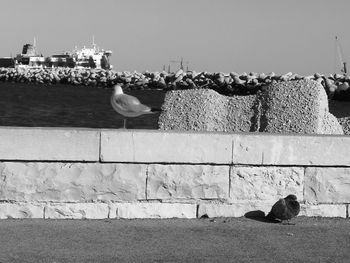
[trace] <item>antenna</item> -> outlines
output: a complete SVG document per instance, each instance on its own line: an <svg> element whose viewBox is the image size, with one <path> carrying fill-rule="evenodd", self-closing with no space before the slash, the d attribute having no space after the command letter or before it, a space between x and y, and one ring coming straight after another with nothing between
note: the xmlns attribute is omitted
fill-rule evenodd
<svg viewBox="0 0 350 263"><path fill-rule="evenodd" d="M184 65L182 64L186 63L187 65L187 71L188 69L188 64L189 62L188 61L184 61L182 57L181 56L181 60L177 61L178 60L170 60L170 63L179 63L180 67L180 69L184 70Z"/></svg>
<svg viewBox="0 0 350 263"><path fill-rule="evenodd" d="M92 44L93 48L96 48L95 39L94 34L92 37Z"/></svg>
<svg viewBox="0 0 350 263"><path fill-rule="evenodd" d="M340 62L342 65L341 73L342 71L345 74L347 74L347 70L346 63L343 59L343 51L341 46L338 40L338 38L339 37L335 36L336 44L337 51Z"/></svg>
<svg viewBox="0 0 350 263"><path fill-rule="evenodd" d="M34 35L33 45L35 49L36 46L36 39Z"/></svg>

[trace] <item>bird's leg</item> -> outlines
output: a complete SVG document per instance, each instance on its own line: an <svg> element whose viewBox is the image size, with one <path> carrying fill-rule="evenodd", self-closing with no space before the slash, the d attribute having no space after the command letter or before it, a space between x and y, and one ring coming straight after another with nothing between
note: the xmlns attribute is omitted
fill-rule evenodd
<svg viewBox="0 0 350 263"><path fill-rule="evenodd" d="M126 120L127 122L126 118L124 118L123 123L123 128L126 129Z"/></svg>
<svg viewBox="0 0 350 263"><path fill-rule="evenodd" d="M295 225L295 223L291 223L289 219L287 222L288 222L288 225Z"/></svg>
<svg viewBox="0 0 350 263"><path fill-rule="evenodd" d="M281 224L284 225L296 225L294 223L290 223L290 219L286 219L288 220L281 220Z"/></svg>

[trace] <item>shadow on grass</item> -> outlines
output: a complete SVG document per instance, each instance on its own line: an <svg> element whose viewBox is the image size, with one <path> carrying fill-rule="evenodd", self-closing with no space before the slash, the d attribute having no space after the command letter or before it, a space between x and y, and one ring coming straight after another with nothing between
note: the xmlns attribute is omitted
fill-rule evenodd
<svg viewBox="0 0 350 263"><path fill-rule="evenodd" d="M249 219L266 223L280 223L280 221L278 220L273 220L266 218L265 213L263 211L259 210L256 210L248 212L243 216Z"/></svg>

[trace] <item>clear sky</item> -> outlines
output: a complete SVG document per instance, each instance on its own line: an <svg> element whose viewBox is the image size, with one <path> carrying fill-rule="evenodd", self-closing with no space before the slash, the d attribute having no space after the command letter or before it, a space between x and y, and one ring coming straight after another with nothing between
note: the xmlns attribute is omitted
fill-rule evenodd
<svg viewBox="0 0 350 263"><path fill-rule="evenodd" d="M198 71L219 72L261 72L268 73L272 71L278 74L290 72L306 75L316 73L329 73L340 72L340 61L336 59L335 36L339 37L343 52L343 57L350 65L350 0L0 0L1 8L0 22L1 26L1 34L0 56L16 55L21 52L23 44L32 43L35 36L38 51L45 56L56 54L79 47L91 45L93 35L99 47L113 51L111 63L116 71L161 71L164 65L168 66L170 60L179 60L182 56L190 69ZM178 69L178 64L171 63L171 70Z"/></svg>

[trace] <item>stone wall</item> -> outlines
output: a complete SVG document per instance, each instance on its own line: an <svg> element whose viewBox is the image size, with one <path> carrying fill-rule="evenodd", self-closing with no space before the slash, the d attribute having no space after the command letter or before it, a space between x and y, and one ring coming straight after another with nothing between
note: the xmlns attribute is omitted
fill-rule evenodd
<svg viewBox="0 0 350 263"><path fill-rule="evenodd" d="M7 128L1 127L0 135L0 218L88 218L92 219L115 218L198 218L204 215L211 217L239 217L250 211L259 210L267 213L277 199L292 193L297 195L302 204L301 216L349 217L350 189L350 158L348 154L350 143L350 136L302 136L250 133L171 132L160 131L33 128Z"/></svg>

